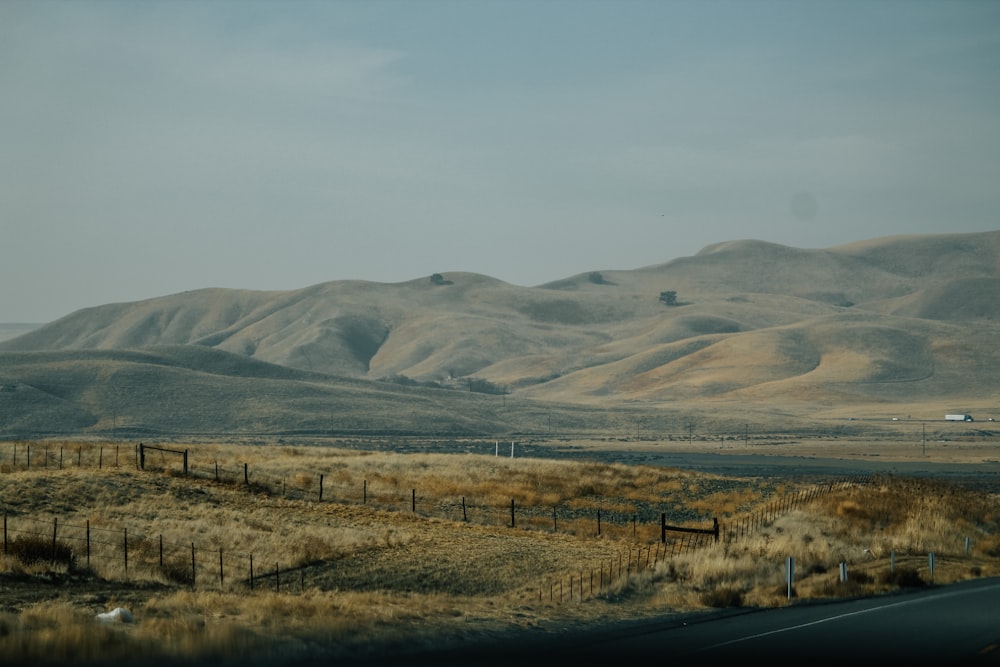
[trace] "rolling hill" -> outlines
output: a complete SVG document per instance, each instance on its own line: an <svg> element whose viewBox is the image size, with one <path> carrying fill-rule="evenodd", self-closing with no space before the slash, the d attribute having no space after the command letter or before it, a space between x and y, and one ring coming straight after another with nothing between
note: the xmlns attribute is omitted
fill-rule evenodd
<svg viewBox="0 0 1000 667"><path fill-rule="evenodd" d="M753 240L723 242L706 247L696 255L633 270L596 270L534 287L518 286L475 273L442 273L399 283L334 281L289 291L254 291L208 288L139 301L86 308L0 343L0 437L56 434L387 434L498 435L560 432L629 433L640 423L665 432L682 433L697 415L699 430L729 431L770 420L790 431L856 415L903 414L938 420L947 411L1000 412L996 369L1000 360L1000 231L973 234L910 235L875 239L824 249L801 249ZM674 292L673 306L660 296Z"/></svg>

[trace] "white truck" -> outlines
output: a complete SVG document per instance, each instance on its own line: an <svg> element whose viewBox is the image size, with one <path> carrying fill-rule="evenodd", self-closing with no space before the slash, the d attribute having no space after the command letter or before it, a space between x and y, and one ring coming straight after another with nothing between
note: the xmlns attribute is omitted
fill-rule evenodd
<svg viewBox="0 0 1000 667"><path fill-rule="evenodd" d="M968 414L945 414L945 420L952 421L961 421L970 422L974 421L972 415Z"/></svg>

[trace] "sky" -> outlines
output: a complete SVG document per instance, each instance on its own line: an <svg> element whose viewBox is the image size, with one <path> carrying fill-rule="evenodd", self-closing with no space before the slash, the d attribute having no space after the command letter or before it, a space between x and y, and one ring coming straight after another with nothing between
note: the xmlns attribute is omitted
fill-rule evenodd
<svg viewBox="0 0 1000 667"><path fill-rule="evenodd" d="M637 269L696 254L712 243L752 238L810 250L893 235L1000 230L1000 2L989 0L268 0L1 0L0 13L0 322L47 323L82 308L151 298L207 287L288 291L334 280L401 282L460 270L478 273L529 287L591 271Z"/></svg>

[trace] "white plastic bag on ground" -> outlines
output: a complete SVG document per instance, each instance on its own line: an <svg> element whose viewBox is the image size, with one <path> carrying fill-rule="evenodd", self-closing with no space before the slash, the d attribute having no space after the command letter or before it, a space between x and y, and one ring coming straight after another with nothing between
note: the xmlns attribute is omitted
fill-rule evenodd
<svg viewBox="0 0 1000 667"><path fill-rule="evenodd" d="M98 620L102 622L112 622L131 623L133 619L132 615L128 610L121 607L117 607L111 611L104 613L97 614Z"/></svg>

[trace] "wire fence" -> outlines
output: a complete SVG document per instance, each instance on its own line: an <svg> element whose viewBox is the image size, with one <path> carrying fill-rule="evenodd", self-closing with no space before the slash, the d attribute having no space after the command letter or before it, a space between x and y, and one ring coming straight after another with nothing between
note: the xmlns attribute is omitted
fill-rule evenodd
<svg viewBox="0 0 1000 667"><path fill-rule="evenodd" d="M276 563L273 570L254 562L254 555L228 551L220 547L210 549L198 547L194 542L181 544L164 540L162 535L146 535L125 527L97 527L88 520L81 524L61 522L56 518L42 520L26 516L12 516L5 512L3 518L3 554L17 558L24 565L41 564L64 567L69 571L84 570L104 579L127 582L152 581L184 585L199 589L236 590L250 590L269 583L279 588L282 574L286 577L286 585L295 582L289 574L296 568L287 567L283 569Z"/></svg>
<svg viewBox="0 0 1000 667"><path fill-rule="evenodd" d="M190 451L143 445L44 445L14 442L8 456L0 456L0 471L61 469L72 466L114 470L124 467L179 477L198 483L207 481L292 500L366 505L375 508L493 526L557 532L616 540L627 543L619 555L588 570L555 576L538 588L538 596L554 602L606 593L636 574L652 569L667 559L716 542L734 543L750 536L782 514L819 497L847 487L872 483L871 475L816 485L778 496L763 507L725 521L706 516L712 528L667 524L667 513L612 511L519 505L514 499L502 503L489 499L423 497L416 488L403 489L399 483L375 483L310 471L277 477L247 463L237 466L191 461ZM220 547L204 548L196 544L165 541L162 535L147 535L133 529L68 523L11 515L4 511L3 550L25 561L45 561L85 567L105 578L126 580L153 580L218 590L251 590L262 585L278 589L305 588L304 569L299 565L254 562L254 555ZM289 563L302 562L298 554L292 554Z"/></svg>
<svg viewBox="0 0 1000 667"><path fill-rule="evenodd" d="M601 507L603 499L592 499L593 509L582 508L573 503L545 506L525 504L513 498L459 496L450 498L421 493L420 489L398 480L351 478L341 473L331 475L311 470L276 476L260 466L223 464L216 460L197 460L186 450L144 445L95 444L85 443L72 446L13 442L8 450L0 452L0 472L52 470L70 468L104 469L112 472L123 468L162 473L195 481L210 481L289 500L362 505L389 511L408 511L418 515L492 526L506 526L532 530L543 530L581 536L599 536L615 539L649 541L657 539L660 508L644 507L633 512Z"/></svg>

